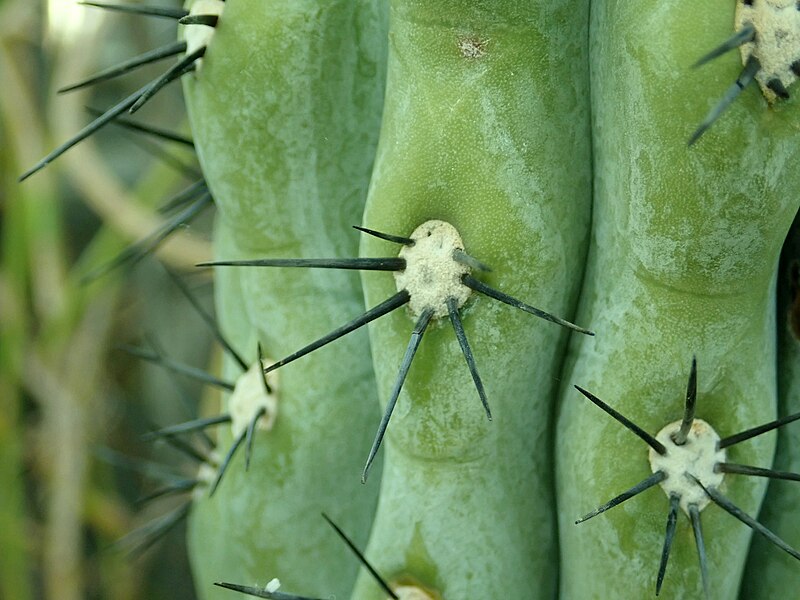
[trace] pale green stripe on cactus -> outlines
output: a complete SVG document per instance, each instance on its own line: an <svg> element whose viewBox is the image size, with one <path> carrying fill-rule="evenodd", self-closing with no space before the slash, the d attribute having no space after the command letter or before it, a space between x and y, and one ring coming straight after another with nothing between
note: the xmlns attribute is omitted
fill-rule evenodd
<svg viewBox="0 0 800 600"><path fill-rule="evenodd" d="M587 275L577 319L598 331L596 339L573 337L562 389L556 430L557 484L561 546L561 598L642 598L654 596L670 500L658 486L578 526L575 520L651 475L646 445L579 394L572 385L584 387L653 435L670 422L681 420L692 354L697 356L698 377L697 415L724 437L774 419L776 399L774 312L774 275L781 244L798 205L800 147L797 143L797 107L794 101L769 108L755 86L745 92L691 149L686 140L743 68L735 51L693 71L689 66L733 33L734 2L622 2L609 0L593 2L591 32L592 98L595 169L595 212ZM712 504L700 512L708 561L710 598L736 598L752 531ZM681 512L660 598L691 598L704 596L690 520ZM719 490L750 515L756 516L767 484L755 478L727 475ZM728 448L728 462L770 467L774 445L774 433Z"/></svg>
<svg viewBox="0 0 800 600"><path fill-rule="evenodd" d="M392 3L387 95L379 149L364 220L366 227L406 237L424 222L435 218L450 223L460 232L466 253L493 268L490 274L473 270L474 277L521 300L567 319L571 318L585 258L590 208L589 103L586 46L587 2L440 2L396 1ZM460 312L494 419L488 421L449 318L434 319L424 337L387 429L380 502L367 554L390 583L415 583L448 599L483 597L552 598L556 587L554 510L552 494L550 417L567 330L474 292ZM386 403L417 316L403 308L372 324L370 332L382 406ZM367 273L362 276L369 306L397 292L391 274ZM364 237L361 256L383 256L398 252L398 245ZM363 572L353 598L386 598L374 581Z"/></svg>
<svg viewBox="0 0 800 600"><path fill-rule="evenodd" d="M385 13L377 2L340 0L331 2L228 0L198 72L184 79L194 137L206 179L218 206L216 258L356 256L359 234L349 226L360 223L382 106L385 57ZM272 431L256 431L250 470L244 471L244 451L238 452L214 496L197 497L190 519L190 553L201 598L230 598L231 592L211 585L218 580L263 585L276 576L288 589L309 595L347 597L359 567L321 517L323 511L332 515L361 545L366 543L378 490L363 489L357 478L378 412L367 337L362 331L278 371L278 414ZM257 340L271 360L281 358L363 311L363 301L356 273L217 267L217 294L221 325L239 349L255 362ZM224 456L231 444L231 428L221 428L219 453ZM225 376L235 377L239 371L229 364Z"/></svg>

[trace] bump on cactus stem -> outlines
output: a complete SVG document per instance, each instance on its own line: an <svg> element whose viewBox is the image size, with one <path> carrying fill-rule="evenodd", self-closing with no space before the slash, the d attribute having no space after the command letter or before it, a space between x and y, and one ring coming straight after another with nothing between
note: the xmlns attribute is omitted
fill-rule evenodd
<svg viewBox="0 0 800 600"><path fill-rule="evenodd" d="M210 496L216 492L237 450L245 444L245 469L249 470L256 428L267 431L272 428L277 414L276 382L269 384L265 370L272 364L264 359L261 344L257 345L258 362L250 367L224 336L214 320L202 307L183 281L174 273L166 268L167 273L225 351L244 372L235 383L224 381L202 370L171 360L160 351L155 341L151 340L152 351L123 345L120 349L140 358L157 364L172 372L181 374L232 393L229 403L229 413L205 419L198 419L155 430L146 435L146 439L164 439L170 443L176 443L174 436L187 433L200 432L213 444L203 431L208 427L230 422L233 431L234 441L218 467L215 476L208 486ZM177 488L173 490L164 490L160 495L183 491ZM182 447L191 447L181 443Z"/></svg>
<svg viewBox="0 0 800 600"><path fill-rule="evenodd" d="M720 440L718 435L708 423L694 417L697 392L697 360L693 357L682 420L668 424L654 437L589 392L575 385L583 395L618 421L648 444L652 475L620 495L574 522L579 524L620 504L657 484L661 485L669 500L669 509L664 543L656 581L656 596L661 590L675 532L678 507L682 508L691 521L697 549L703 587L708 597L708 581L705 545L703 541L700 513L711 501L762 535L778 547L800 561L800 554L780 538L736 506L719 491L725 473L734 472L738 474L800 480L800 474L782 473L747 466L731 465L725 461L725 449L729 447L800 419L800 414L791 415L742 432Z"/></svg>
<svg viewBox="0 0 800 600"><path fill-rule="evenodd" d="M480 399L488 419L492 419L484 387L458 313L473 290L546 320L587 335L594 335L593 332L527 304L487 285L471 276L470 271L474 268L484 271L491 270L488 266L467 254L457 230L451 224L438 220L431 220L419 225L408 238L361 227L354 227L362 232L403 246L397 258L304 259L300 258L278 259L227 260L199 263L197 267L273 267L343 269L393 271L398 292L394 295L350 322L271 365L266 371L273 371L324 346L329 343L406 304L417 319L396 379L363 470L361 480L365 483L371 466L380 447L388 424L421 339L431 319L449 316Z"/></svg>
<svg viewBox="0 0 800 600"><path fill-rule="evenodd" d="M738 0L736 6L735 25L736 31L730 38L699 59L693 66L698 67L736 48L740 49L744 68L734 84L727 90L719 102L711 110L689 139L688 146L693 145L753 80L758 82L765 97L771 105L778 99L789 99L788 88L797 80L800 63L800 12L796 3L789 0L761 0L757 3Z"/></svg>

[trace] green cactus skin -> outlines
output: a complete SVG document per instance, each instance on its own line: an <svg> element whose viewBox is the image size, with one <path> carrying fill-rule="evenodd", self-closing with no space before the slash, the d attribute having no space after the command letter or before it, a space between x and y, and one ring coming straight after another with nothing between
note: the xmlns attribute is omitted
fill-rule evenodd
<svg viewBox="0 0 800 600"><path fill-rule="evenodd" d="M692 149L685 146L690 132L742 69L734 53L696 72L688 68L700 55L731 35L735 3L725 0L706 2L620 2L608 0L592 3L591 39L595 189L594 223L586 280L577 319L596 330L597 338L573 338L567 362L557 424L556 466L561 548L561 598L641 598L653 596L669 503L661 489L650 490L603 515L576 526L573 521L650 475L646 445L582 397L572 384L588 389L652 434L681 417L691 357L698 356L698 415L723 437L774 419L776 399L773 288L779 249L798 204L798 182L797 108L795 100L769 108L755 87L748 90ZM712 598L736 598L751 531L717 507L711 505L702 512ZM697 555L688 518L681 514L661 598L703 597ZM767 484L727 474L721 490L748 514L756 515ZM769 467L774 445L774 433L729 448L728 461Z"/></svg>
<svg viewBox="0 0 800 600"><path fill-rule="evenodd" d="M376 2L340 0L331 2L228 0L198 74L184 78L192 130L206 179L217 203L216 254L221 260L273 256L355 256L359 237L349 226L360 222L377 135L382 101L386 18ZM205 598L229 598L231 593L212 586L213 581L238 581L263 584L278 576L287 589L311 595L347 597L358 566L319 514L328 511L359 544L365 543L375 506L377 489L362 489L357 476L378 415L366 333L352 335L280 370L279 413L273 431L257 433L250 471L244 472L243 452L238 453L215 495L196 500L190 520L190 553L199 593ZM254 362L257 339L273 360L285 356L364 310L357 275L331 271L218 268L217 295L221 327ZM226 453L232 441L229 427L220 435L220 453ZM236 377L239 369L228 363L225 375Z"/></svg>
<svg viewBox="0 0 800 600"><path fill-rule="evenodd" d="M381 139L364 220L367 227L406 237L429 218L447 221L460 232L467 253L494 268L491 273L475 274L480 280L561 317L570 318L581 279L589 226L590 192L587 45L588 3L565 2L439 1L392 1L387 93ZM447 316L429 326L401 393L381 451L386 453L380 500L367 555L389 581L413 580L451 600L490 595L512 598L551 598L555 590L555 536L552 491L550 417L566 333L564 329L474 293L460 313L485 384L494 419L488 422ZM405 307L373 323L370 333L381 402L386 403L416 318ZM393 277L383 273L363 274L367 305L372 306L397 292ZM362 256L396 256L398 245L364 237ZM386 597L364 572L352 597L360 600Z"/></svg>
<svg viewBox="0 0 800 600"><path fill-rule="evenodd" d="M796 218L782 252L778 283L778 305L777 320L778 342L778 414L784 416L800 412L800 343L798 339L798 290L797 267L800 256L800 221ZM757 600L794 596L800 584L800 569L795 559L784 553L775 551L765 539L754 536L743 581L741 597ZM797 518L800 507L800 488L795 481L771 480L758 520L794 547L800 546L800 529ZM776 471L800 472L800 426L790 425L779 431L774 466Z"/></svg>

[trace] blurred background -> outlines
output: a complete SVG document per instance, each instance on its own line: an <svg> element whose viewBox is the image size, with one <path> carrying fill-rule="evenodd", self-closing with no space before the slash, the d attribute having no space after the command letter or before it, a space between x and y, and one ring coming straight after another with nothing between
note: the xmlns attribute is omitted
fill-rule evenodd
<svg viewBox="0 0 800 600"><path fill-rule="evenodd" d="M172 359L207 370L214 360L210 333L160 263L177 272L207 310L213 312L211 279L191 266L210 257L209 234L213 210L208 210L160 244L155 256L128 252L126 263L106 269L132 243L134 250L152 245L154 232L170 217L157 208L198 178L196 158L188 145L171 143L111 123L21 184L18 176L92 120L89 108L106 109L163 72L176 60L167 59L98 85L61 95L56 90L116 63L176 40L176 20L127 14L79 4L73 0L0 0L0 600L107 598L195 598L184 548L184 522L150 545L151 523L184 503L188 496L170 493L144 504L141 499L175 481L194 476L198 465L187 454L162 443L141 439L151 429L186 420L213 408L216 397L192 379L168 374L163 368L130 356L120 346L153 347ZM188 135L179 83L170 85L136 115L136 120ZM179 7L175 0L152 0L151 4Z"/></svg>

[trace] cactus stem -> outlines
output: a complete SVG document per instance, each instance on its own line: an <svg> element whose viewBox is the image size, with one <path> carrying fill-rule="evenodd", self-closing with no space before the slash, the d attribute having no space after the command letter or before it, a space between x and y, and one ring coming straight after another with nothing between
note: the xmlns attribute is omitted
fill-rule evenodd
<svg viewBox="0 0 800 600"><path fill-rule="evenodd" d="M416 352L426 329L434 313L434 309L429 307L423 311L419 317L413 330L390 397L367 459L361 478L362 484L365 484L370 468L379 449L394 408Z"/></svg>

